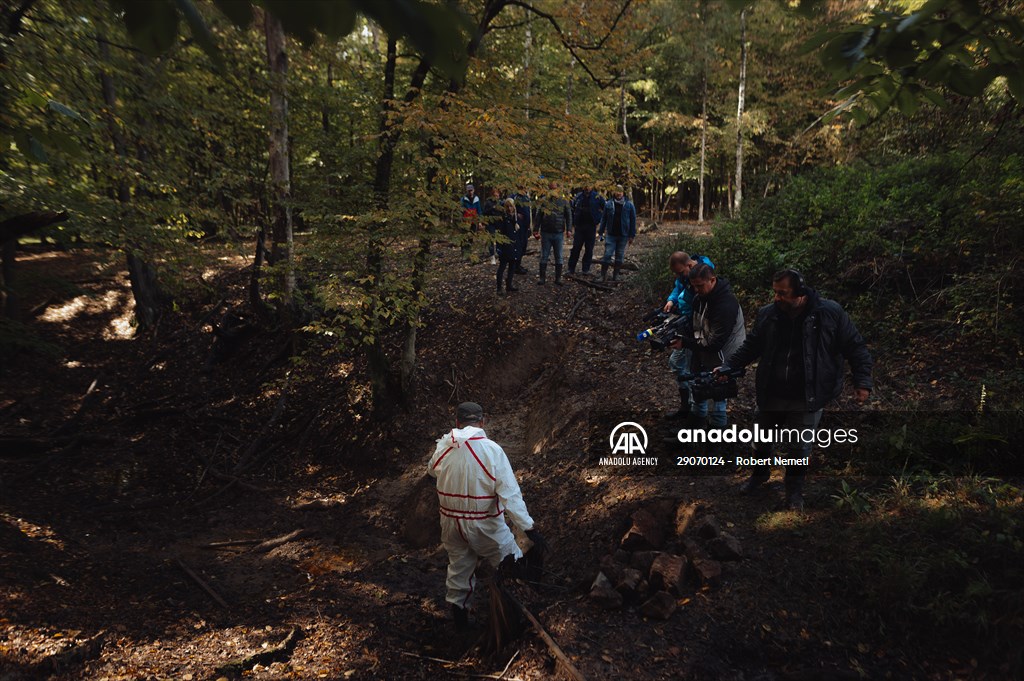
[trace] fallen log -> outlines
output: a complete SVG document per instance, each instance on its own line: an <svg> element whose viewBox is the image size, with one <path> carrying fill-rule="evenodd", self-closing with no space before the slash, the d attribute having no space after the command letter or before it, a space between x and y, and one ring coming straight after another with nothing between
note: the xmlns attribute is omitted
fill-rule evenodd
<svg viewBox="0 0 1024 681"><path fill-rule="evenodd" d="M286 535L264 541L253 548L254 551L263 553L268 552L278 547L296 540L315 534L315 530L307 529L298 529Z"/></svg>
<svg viewBox="0 0 1024 681"><path fill-rule="evenodd" d="M606 291L611 291L615 289L607 284L582 278L575 275L564 275L566 279L576 282L595 289Z"/></svg>
<svg viewBox="0 0 1024 681"><path fill-rule="evenodd" d="M293 627L287 636L280 645L262 651L243 658L236 659L218 667L215 672L222 675L240 675L258 665L266 666L274 662L284 662L289 659L297 643L303 636L302 630L298 627Z"/></svg>
<svg viewBox="0 0 1024 681"><path fill-rule="evenodd" d="M231 609L225 600L180 559L176 559L178 564L188 576L194 580L217 604L226 609Z"/></svg>

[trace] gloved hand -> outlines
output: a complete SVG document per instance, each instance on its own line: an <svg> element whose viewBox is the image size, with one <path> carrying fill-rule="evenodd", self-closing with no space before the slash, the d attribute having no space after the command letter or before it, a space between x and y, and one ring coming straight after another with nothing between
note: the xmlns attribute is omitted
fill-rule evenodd
<svg viewBox="0 0 1024 681"><path fill-rule="evenodd" d="M533 527L533 529L525 531L526 535L541 552L549 552L549 546L545 539L537 529Z"/></svg>

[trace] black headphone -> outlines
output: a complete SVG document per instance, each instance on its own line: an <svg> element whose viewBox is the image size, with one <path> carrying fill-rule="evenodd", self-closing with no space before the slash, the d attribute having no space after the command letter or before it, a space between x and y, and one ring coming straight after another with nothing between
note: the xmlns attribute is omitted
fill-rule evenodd
<svg viewBox="0 0 1024 681"><path fill-rule="evenodd" d="M798 297L807 295L809 291L808 290L803 275L795 269L788 268L782 271L788 275L791 284L795 279L796 285L793 292L794 297Z"/></svg>

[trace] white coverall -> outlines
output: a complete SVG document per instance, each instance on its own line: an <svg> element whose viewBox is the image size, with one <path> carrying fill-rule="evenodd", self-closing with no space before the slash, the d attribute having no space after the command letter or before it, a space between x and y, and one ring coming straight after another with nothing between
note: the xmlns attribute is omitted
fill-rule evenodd
<svg viewBox="0 0 1024 681"><path fill-rule="evenodd" d="M428 474L436 478L440 509L441 537L449 557L446 601L463 608L467 607L474 590L474 572L479 558L484 558L495 568L510 554L519 559L523 554L505 520L506 514L520 530L526 531L534 528L534 521L529 514L507 456L500 446L489 439L481 428L469 426L455 429L440 438L427 466Z"/></svg>

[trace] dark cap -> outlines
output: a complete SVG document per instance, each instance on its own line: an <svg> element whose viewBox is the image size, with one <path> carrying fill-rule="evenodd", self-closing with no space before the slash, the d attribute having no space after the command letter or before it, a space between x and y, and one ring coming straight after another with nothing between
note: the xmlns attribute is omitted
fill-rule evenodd
<svg viewBox="0 0 1024 681"><path fill-rule="evenodd" d="M458 405L456 415L457 421L464 424L477 422L483 419L483 409L479 404L472 402L465 402Z"/></svg>

